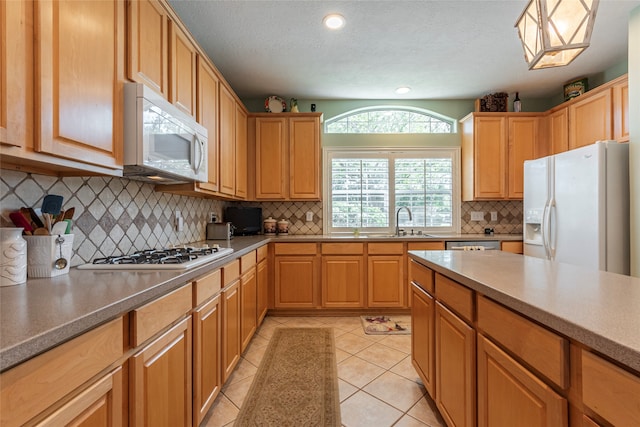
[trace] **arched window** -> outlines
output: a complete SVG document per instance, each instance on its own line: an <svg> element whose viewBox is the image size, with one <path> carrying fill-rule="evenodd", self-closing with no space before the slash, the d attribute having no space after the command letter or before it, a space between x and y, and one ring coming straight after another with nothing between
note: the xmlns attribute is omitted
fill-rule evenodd
<svg viewBox="0 0 640 427"><path fill-rule="evenodd" d="M428 133L455 133L455 120L424 109L404 106L378 106L376 107L369 107L353 110L327 120L325 124L325 133L364 134L388 134L411 133L415 134Z"/></svg>

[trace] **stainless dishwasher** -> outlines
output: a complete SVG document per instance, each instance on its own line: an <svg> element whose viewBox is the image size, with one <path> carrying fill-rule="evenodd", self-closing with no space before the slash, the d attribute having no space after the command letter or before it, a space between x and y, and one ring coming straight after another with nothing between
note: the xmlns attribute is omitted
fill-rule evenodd
<svg viewBox="0 0 640 427"><path fill-rule="evenodd" d="M472 248L483 247L481 250L500 250L500 242L495 240L480 240L476 241L445 241L445 250L475 250Z"/></svg>

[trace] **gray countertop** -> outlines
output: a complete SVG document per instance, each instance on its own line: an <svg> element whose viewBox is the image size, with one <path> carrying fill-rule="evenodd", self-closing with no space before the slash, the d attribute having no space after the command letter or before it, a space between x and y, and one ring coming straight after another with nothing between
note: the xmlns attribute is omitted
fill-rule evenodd
<svg viewBox="0 0 640 427"><path fill-rule="evenodd" d="M259 236L238 238L228 241L208 241L226 247L232 247L235 251L228 256L188 271L128 271L82 270L71 268L69 274L51 278L29 279L26 284L0 288L0 372L7 369L150 301L199 277L267 243L269 239Z"/></svg>
<svg viewBox="0 0 640 427"><path fill-rule="evenodd" d="M82 270L71 268L69 274L52 278L30 279L25 284L0 288L0 372L7 369L150 301L199 277L258 247L271 242L334 241L407 241L442 240L522 240L522 235L450 235L427 238L410 237L394 238L379 236L366 238L349 235L343 237L323 235L290 235L286 236L263 236L237 237L229 241L195 242L196 246L203 243L216 243L224 247L232 247L235 251L229 256L188 271L116 271Z"/></svg>
<svg viewBox="0 0 640 427"><path fill-rule="evenodd" d="M640 372L640 279L536 258L496 251L409 251L410 257L432 269L461 283L548 327Z"/></svg>

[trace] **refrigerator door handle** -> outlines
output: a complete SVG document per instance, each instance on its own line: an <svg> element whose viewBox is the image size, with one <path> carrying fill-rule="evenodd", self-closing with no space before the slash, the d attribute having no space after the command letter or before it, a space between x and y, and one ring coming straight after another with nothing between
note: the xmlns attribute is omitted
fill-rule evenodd
<svg viewBox="0 0 640 427"><path fill-rule="evenodd" d="M549 205L549 201L546 201L543 209L542 222L542 228L541 232L542 240L545 252L546 259L550 259L549 239L548 235L549 231L548 227L549 223L548 213L550 208Z"/></svg>
<svg viewBox="0 0 640 427"><path fill-rule="evenodd" d="M550 258L551 260L555 260L557 244L557 235L556 228L553 224L557 224L557 213L555 199L551 199L549 206L548 223L548 242Z"/></svg>

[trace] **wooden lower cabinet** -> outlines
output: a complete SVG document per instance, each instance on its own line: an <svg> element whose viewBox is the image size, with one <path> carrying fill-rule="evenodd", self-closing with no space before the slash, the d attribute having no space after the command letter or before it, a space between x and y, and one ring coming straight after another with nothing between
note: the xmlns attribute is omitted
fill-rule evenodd
<svg viewBox="0 0 640 427"><path fill-rule="evenodd" d="M210 408L220 391L222 385L221 370L221 328L222 324L221 311L221 295L216 295L193 312L193 346L194 350L193 359L193 425L198 426Z"/></svg>
<svg viewBox="0 0 640 427"><path fill-rule="evenodd" d="M33 424L32 420L42 419L45 414L49 414L71 396L79 396L83 394L86 386L94 378L105 372L124 355L124 319L120 317L83 334L0 374L0 425L7 427L21 426L27 424ZM62 410L75 416L85 409L75 404L72 408ZM100 388L107 394L106 388ZM94 392L90 396L97 396ZM112 398L118 398L114 394ZM84 402L85 398L79 398Z"/></svg>
<svg viewBox="0 0 640 427"><path fill-rule="evenodd" d="M405 307L404 259L404 255L377 255L368 257L368 307Z"/></svg>
<svg viewBox="0 0 640 427"><path fill-rule="evenodd" d="M241 296L241 353L246 348L255 333L257 325L257 282L255 265L247 273L243 274L240 280L240 284L241 288L240 292Z"/></svg>
<svg viewBox="0 0 640 427"><path fill-rule="evenodd" d="M314 255L304 255L300 256L275 256L275 308L317 308L318 276L317 257Z"/></svg>
<svg viewBox="0 0 640 427"><path fill-rule="evenodd" d="M568 426L568 409L566 399L559 395L555 391L486 338L480 334L478 336L477 381L478 427L503 426L537 427L548 426Z"/></svg>
<svg viewBox="0 0 640 427"><path fill-rule="evenodd" d="M142 426L165 426L169 427L192 426L192 335L191 316L184 319L145 346L135 355L131 358L130 369L130 423L131 427Z"/></svg>
<svg viewBox="0 0 640 427"><path fill-rule="evenodd" d="M440 303L436 301L435 316L436 386L435 401L440 412L449 427L458 426L474 427L476 423L476 365L475 360L476 348L475 341L476 335L474 329Z"/></svg>
<svg viewBox="0 0 640 427"><path fill-rule="evenodd" d="M612 425L617 426L640 426L640 377L626 371L597 355L583 349L581 353L580 369L582 380L582 399L585 406Z"/></svg>
<svg viewBox="0 0 640 427"><path fill-rule="evenodd" d="M414 283L412 286L412 319L411 350L412 362L430 396L435 397L435 354L434 346L435 342L434 338L435 328L434 323L435 303L434 298Z"/></svg>
<svg viewBox="0 0 640 427"><path fill-rule="evenodd" d="M222 293L222 325L223 329L222 336L222 378L223 384L228 379L240 359L241 345L241 318L240 281L236 280L229 285L225 287Z"/></svg>
<svg viewBox="0 0 640 427"><path fill-rule="evenodd" d="M86 427L119 427L124 425L123 398L123 379L122 368L119 367L98 380L41 422L35 425L40 426L63 426Z"/></svg>
<svg viewBox="0 0 640 427"><path fill-rule="evenodd" d="M502 241L501 244L501 250L504 251L513 253L518 254L523 254L523 241Z"/></svg>
<svg viewBox="0 0 640 427"><path fill-rule="evenodd" d="M268 307L269 276L268 262L267 259L259 261L256 268L257 303L257 327L261 324L267 313Z"/></svg>
<svg viewBox="0 0 640 427"><path fill-rule="evenodd" d="M322 306L328 308L361 308L365 307L364 285L365 280L364 259L362 255L322 255Z"/></svg>

